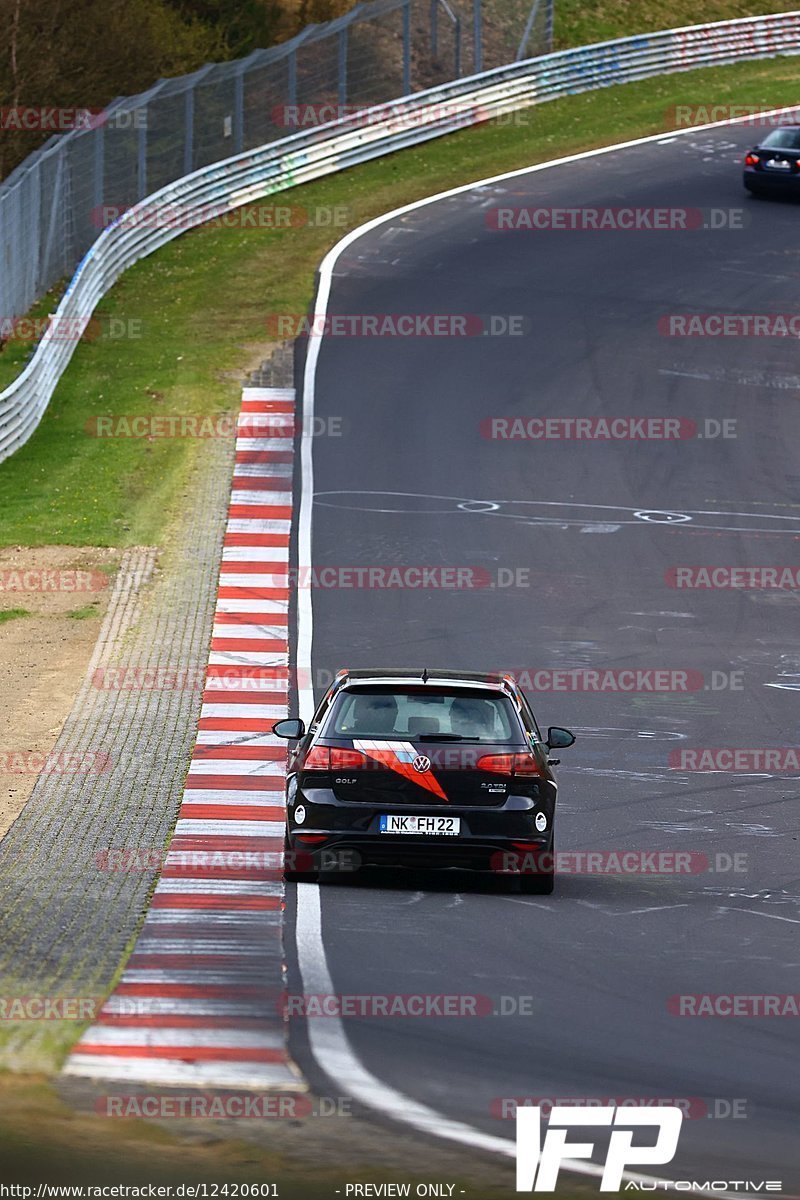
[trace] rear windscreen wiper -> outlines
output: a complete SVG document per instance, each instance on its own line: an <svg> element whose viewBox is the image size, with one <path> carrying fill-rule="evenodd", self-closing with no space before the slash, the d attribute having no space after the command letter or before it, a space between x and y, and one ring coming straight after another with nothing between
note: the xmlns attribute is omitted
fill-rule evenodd
<svg viewBox="0 0 800 1200"><path fill-rule="evenodd" d="M416 741L469 741L480 740L456 734L448 733L424 733L420 734L409 734L409 737Z"/></svg>

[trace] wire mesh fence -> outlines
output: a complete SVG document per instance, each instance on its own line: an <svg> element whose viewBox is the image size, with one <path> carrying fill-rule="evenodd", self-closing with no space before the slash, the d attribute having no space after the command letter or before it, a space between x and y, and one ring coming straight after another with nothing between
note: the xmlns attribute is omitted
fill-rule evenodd
<svg viewBox="0 0 800 1200"><path fill-rule="evenodd" d="M0 318L6 321L26 312L47 290L72 273L103 228L135 203L184 175L239 153L367 107L483 70L546 52L550 48L553 0L506 0L490 6L485 0L373 0L326 24L310 27L290 41L234 62L207 65L191 75L161 81L144 94L115 101L100 115L89 116L72 131L52 138L0 184Z"/></svg>

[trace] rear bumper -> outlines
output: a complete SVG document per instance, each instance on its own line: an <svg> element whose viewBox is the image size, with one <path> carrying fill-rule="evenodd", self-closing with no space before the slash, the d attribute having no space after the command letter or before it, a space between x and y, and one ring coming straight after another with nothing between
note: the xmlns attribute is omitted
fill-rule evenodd
<svg viewBox="0 0 800 1200"><path fill-rule="evenodd" d="M287 809L287 846L299 859L311 856L315 867L332 872L351 873L363 865L426 867L451 867L508 874L520 853L536 856L553 848L554 800L511 795L499 806L464 807L458 806L399 806L376 808L371 805L339 802L328 789L315 789L296 794ZM460 832L456 835L382 834L378 831L380 814L394 810L410 815L445 815L460 818ZM293 816L298 803L305 809L305 819L298 825ZM539 812L546 817L546 829L537 830L535 822Z"/></svg>
<svg viewBox="0 0 800 1200"><path fill-rule="evenodd" d="M422 837L384 838L335 836L326 839L324 843L312 845L290 836L287 844L295 863L304 868L340 875L352 874L366 866L384 866L415 868L452 868L491 873L500 876L535 873L534 861L538 855L546 856L551 853L551 842L544 838L535 843L536 849L516 850L508 839L494 841L471 839L459 842L455 837L446 838L448 844ZM530 846L534 845L533 839L528 839Z"/></svg>
<svg viewBox="0 0 800 1200"><path fill-rule="evenodd" d="M782 174L775 172L759 171L753 168L746 168L743 172L743 183L745 188L752 192L769 192L800 196L800 173L792 173Z"/></svg>

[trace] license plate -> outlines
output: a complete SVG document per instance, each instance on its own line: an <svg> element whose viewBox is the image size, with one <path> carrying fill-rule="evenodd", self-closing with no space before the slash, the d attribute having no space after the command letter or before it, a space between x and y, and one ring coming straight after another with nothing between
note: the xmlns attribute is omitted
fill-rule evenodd
<svg viewBox="0 0 800 1200"><path fill-rule="evenodd" d="M392 814L380 815L379 824L380 833L394 834L437 835L458 835L460 831L460 819L448 816L427 816Z"/></svg>
<svg viewBox="0 0 800 1200"><path fill-rule="evenodd" d="M785 160L770 159L766 161L766 166L771 169L783 170L787 171L791 169L791 164Z"/></svg>

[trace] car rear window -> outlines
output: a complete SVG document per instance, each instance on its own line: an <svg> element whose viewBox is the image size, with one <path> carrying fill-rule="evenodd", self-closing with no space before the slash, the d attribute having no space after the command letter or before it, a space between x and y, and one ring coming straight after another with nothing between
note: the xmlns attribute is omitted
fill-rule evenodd
<svg viewBox="0 0 800 1200"><path fill-rule="evenodd" d="M345 690L336 700L323 732L325 736L363 737L380 739L454 737L473 742L520 743L522 732L512 704L506 696L481 689L446 689L424 684L418 688L399 689L379 686Z"/></svg>
<svg viewBox="0 0 800 1200"><path fill-rule="evenodd" d="M795 128L772 130L760 144L765 147L771 147L791 149L796 149L800 148L800 127Z"/></svg>

